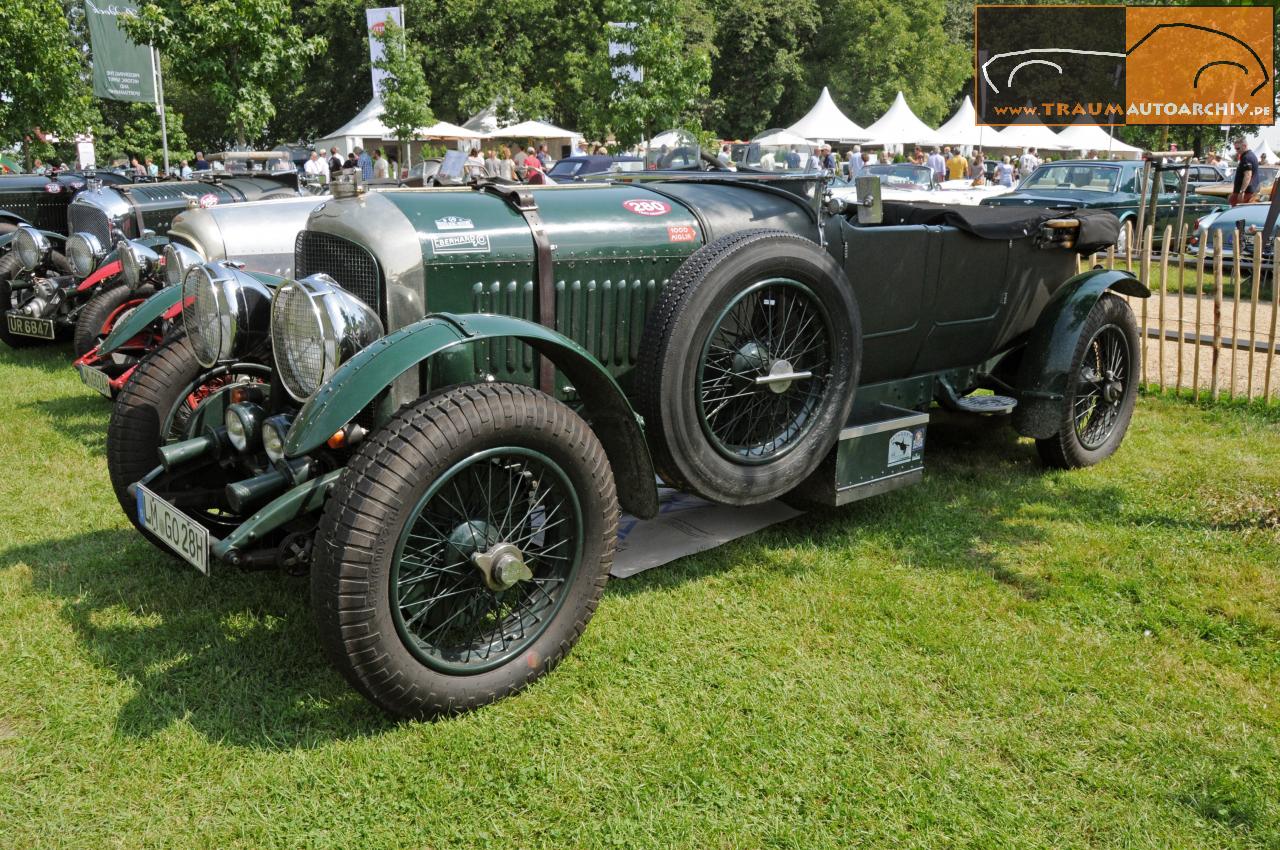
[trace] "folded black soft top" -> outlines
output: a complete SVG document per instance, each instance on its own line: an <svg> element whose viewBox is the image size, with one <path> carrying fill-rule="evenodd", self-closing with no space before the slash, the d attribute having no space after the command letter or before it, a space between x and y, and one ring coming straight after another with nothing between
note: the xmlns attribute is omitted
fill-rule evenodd
<svg viewBox="0 0 1280 850"><path fill-rule="evenodd" d="M1086 254L1101 250L1115 242L1119 232L1119 222L1111 213L1104 210L1073 210L1055 209L1039 206L954 206L928 202L885 201L883 205L884 213L883 223L887 225L921 225L950 226L973 234L981 238L1002 240L1022 238L1037 232L1043 223L1053 219L1074 218L1081 220L1081 230L1076 246L1078 253Z"/></svg>

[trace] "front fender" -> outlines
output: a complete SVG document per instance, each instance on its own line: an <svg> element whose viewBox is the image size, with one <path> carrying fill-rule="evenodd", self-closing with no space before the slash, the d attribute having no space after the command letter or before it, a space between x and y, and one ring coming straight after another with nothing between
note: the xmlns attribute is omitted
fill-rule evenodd
<svg viewBox="0 0 1280 850"><path fill-rule="evenodd" d="M133 311L124 321L117 324L99 347L100 354L109 354L139 334L154 322L159 320L168 310L180 302L182 297L182 286L171 286L162 289L155 293Z"/></svg>
<svg viewBox="0 0 1280 850"><path fill-rule="evenodd" d="M1109 291L1140 298L1150 297L1150 290L1128 271L1095 269L1079 274L1067 281L1055 292L1039 317L1022 356L1018 377L1019 407L1015 410L1014 427L1024 436L1047 438L1057 433L1061 417L1061 403L1065 396L1073 366L1072 362L1084 324L1096 303Z"/></svg>
<svg viewBox="0 0 1280 850"><path fill-rule="evenodd" d="M640 424L624 393L610 374L589 352L567 337L535 323L511 317L482 314L449 315L434 314L374 342L341 366L334 375L302 408L286 439L285 452L290 458L304 455L322 445L402 374L438 354L473 342L502 338L516 338L556 364L577 390L592 428L602 442L616 478L619 501L626 510L639 517L651 517L657 514L658 502L653 466Z"/></svg>
<svg viewBox="0 0 1280 850"><path fill-rule="evenodd" d="M112 248L103 258L96 269L76 286L77 292L83 292L88 290L105 280L117 276L121 270L121 264L118 250Z"/></svg>

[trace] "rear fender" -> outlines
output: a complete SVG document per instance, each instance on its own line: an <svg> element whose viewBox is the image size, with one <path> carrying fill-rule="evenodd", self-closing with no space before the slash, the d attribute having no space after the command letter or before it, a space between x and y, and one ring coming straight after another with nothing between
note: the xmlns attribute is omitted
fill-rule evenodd
<svg viewBox="0 0 1280 850"><path fill-rule="evenodd" d="M1071 278L1056 291L1042 312L1023 352L1016 385L1019 401L1014 417L1014 428L1025 437L1048 438L1057 433L1061 416L1061 404L1068 388L1073 358L1086 320L1096 303L1109 292L1140 298L1150 297L1150 290L1129 272L1117 270L1090 270Z"/></svg>
<svg viewBox="0 0 1280 850"><path fill-rule="evenodd" d="M122 322L118 323L99 347L100 354L109 354L141 333L151 324L161 319L168 310L181 301L182 295L182 286L171 286L159 290L140 305Z"/></svg>
<svg viewBox="0 0 1280 850"><path fill-rule="evenodd" d="M434 314L374 342L340 367L330 380L304 405L286 439L285 452L288 457L302 456L318 448L404 373L438 354L478 341L505 338L517 339L551 360L569 379L583 402L585 415L604 447L617 482L619 500L624 509L641 518L657 515L658 501L653 466L638 418L615 380L593 356L571 339L537 324L512 317L482 314L449 315Z"/></svg>

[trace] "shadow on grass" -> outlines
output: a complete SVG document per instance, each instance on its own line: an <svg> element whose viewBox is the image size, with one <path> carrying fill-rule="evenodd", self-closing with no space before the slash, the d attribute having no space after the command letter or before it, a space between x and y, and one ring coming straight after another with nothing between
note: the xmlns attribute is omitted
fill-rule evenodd
<svg viewBox="0 0 1280 850"><path fill-rule="evenodd" d="M1073 479L1076 473L1054 474L1040 462L1033 441L1020 439L1004 419L953 415L934 410L928 434L924 483L836 508L816 509L733 545L749 545L750 539L769 545L806 545L821 549L836 549L867 541L892 552L895 559L922 569L970 571L986 575L1028 600L1040 599L1052 589L1029 565L1002 558L997 550L1022 550L1047 539L1045 524L1048 520L1109 525L1118 522L1124 494L1116 487ZM718 567L706 559L691 558L610 586L612 592L622 595L650 592L694 579ZM804 567L772 564L768 568L797 570Z"/></svg>
<svg viewBox="0 0 1280 850"><path fill-rule="evenodd" d="M30 414L46 421L50 427L94 452L105 455L105 445L107 426L111 411L111 402L96 393L80 395L63 395L55 398L31 402L21 406Z"/></svg>
<svg viewBox="0 0 1280 850"><path fill-rule="evenodd" d="M24 562L32 568L35 587L60 601L62 616L97 663L112 671L134 691L119 710L116 727L121 736L148 737L184 720L210 740L269 749L310 747L329 741L378 733L394 725L354 693L328 666L320 650L308 610L307 583L272 572L244 574L225 568L207 580L128 530L92 533L4 551L0 565ZM729 546L722 557L693 557L610 585L609 594L653 593L701 578L729 564L741 566L744 547L756 547L751 556L765 571L808 571L805 559L773 559L770 546L799 544L838 550L863 541L918 569L971 571L988 576L1028 600L1038 600L1053 590L1028 565L999 556L996 551L1016 551L1046 540L1045 522L1055 520L1110 525L1132 521L1120 516L1121 491L1075 474L1053 475L1043 468L1030 441L1020 441L1003 421L939 416L930 427L925 483L837 509L812 512ZM83 402L66 400L73 411Z"/></svg>
<svg viewBox="0 0 1280 850"><path fill-rule="evenodd" d="M328 741L376 734L393 724L355 693L324 660L308 610L306 582L271 572L245 574L226 569L210 579L161 552L132 530L93 532L40 545L17 547L0 554L0 567L24 562L32 569L34 587L60 601L60 613L94 661L112 672L132 691L118 710L115 732L124 737L148 738L183 720L209 740L253 748L288 749L317 746Z"/></svg>
<svg viewBox="0 0 1280 850"><path fill-rule="evenodd" d="M28 348L14 349L0 342L0 367L12 366L39 370L51 374L62 374L74 371L72 364L74 357L69 338L65 340L61 339L55 341L38 344Z"/></svg>

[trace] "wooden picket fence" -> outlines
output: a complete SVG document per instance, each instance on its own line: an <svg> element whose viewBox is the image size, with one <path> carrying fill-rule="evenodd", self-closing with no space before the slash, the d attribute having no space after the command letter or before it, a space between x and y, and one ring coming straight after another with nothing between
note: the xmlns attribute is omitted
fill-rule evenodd
<svg viewBox="0 0 1280 850"><path fill-rule="evenodd" d="M1268 406L1280 400L1280 353L1277 346L1276 275L1272 268L1263 269L1261 233L1243 237L1237 232L1235 242L1244 244L1250 264L1246 270L1236 261L1241 244L1235 244L1225 268L1222 254L1223 230L1200 231L1194 251L1182 252L1175 250L1187 244L1186 226L1175 243L1171 227L1165 226L1160 246L1174 246L1174 250L1155 250L1153 228L1147 225L1140 244L1136 244L1128 222L1125 252L1118 254L1114 247L1081 261L1081 267L1130 268L1153 292L1149 299L1127 297L1145 337L1141 382L1151 391L1185 390L1196 400L1258 399Z"/></svg>

